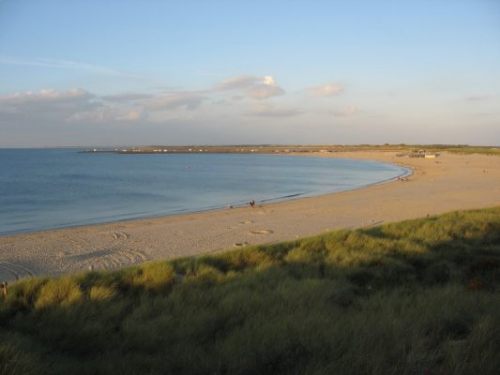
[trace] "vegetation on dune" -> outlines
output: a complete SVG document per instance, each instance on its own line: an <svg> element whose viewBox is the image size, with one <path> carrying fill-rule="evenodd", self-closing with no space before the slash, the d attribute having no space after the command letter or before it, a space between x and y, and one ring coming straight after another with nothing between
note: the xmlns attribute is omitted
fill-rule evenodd
<svg viewBox="0 0 500 375"><path fill-rule="evenodd" d="M334 151L392 151L409 152L421 150L425 150L429 152L447 152L463 154L477 154L496 155L500 155L500 146L482 146L460 145L432 144L382 144L378 145L364 144L359 145L344 145L322 146L315 146L316 151L318 148L331 149ZM306 148L309 146L301 146Z"/></svg>
<svg viewBox="0 0 500 375"><path fill-rule="evenodd" d="M447 151L455 153L472 154L477 154L496 155L500 155L500 147L472 146L450 146L448 147L442 147L443 151ZM440 148L438 147L434 150L439 150Z"/></svg>
<svg viewBox="0 0 500 375"><path fill-rule="evenodd" d="M464 154L475 154L496 155L500 155L500 147L488 146L480 146L458 145L409 145L404 147L405 150L415 151L420 149L424 149L428 151L435 152L440 152L444 151L453 153Z"/></svg>
<svg viewBox="0 0 500 375"><path fill-rule="evenodd" d="M496 146L481 146L459 145L426 144L391 144L375 145L366 144L362 145L351 145L327 146L322 146L327 149L331 148L335 151L344 151L348 152L355 151L387 151L410 152L415 152L420 150L424 150L428 152L446 152L462 154L473 154L496 155L500 155L500 147Z"/></svg>
<svg viewBox="0 0 500 375"><path fill-rule="evenodd" d="M166 374L424 374L496 374L500 366L500 208L461 212L366 229L337 231L316 237L280 244L247 248L218 255L151 263L115 272L93 272L62 278L24 280L11 287L8 296L0 302L0 374L7 374Z"/></svg>

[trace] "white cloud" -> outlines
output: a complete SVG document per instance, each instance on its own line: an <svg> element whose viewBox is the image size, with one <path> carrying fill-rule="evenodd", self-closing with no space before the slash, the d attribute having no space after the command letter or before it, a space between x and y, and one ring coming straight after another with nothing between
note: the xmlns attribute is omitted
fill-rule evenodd
<svg viewBox="0 0 500 375"><path fill-rule="evenodd" d="M58 91L51 89L43 89L37 92L35 91L19 92L7 95L0 96L0 104L5 104L16 105L28 103L41 102L55 102L71 100L83 98L90 98L94 96L84 90L79 88L76 88L65 91Z"/></svg>
<svg viewBox="0 0 500 375"><path fill-rule="evenodd" d="M344 91L344 87L341 85L337 83L329 83L323 85L312 87L307 90L308 92L311 96L322 97L328 97L335 96L340 94Z"/></svg>
<svg viewBox="0 0 500 375"><path fill-rule="evenodd" d="M167 110L172 109L183 108L189 110L193 110L198 108L206 97L201 95L197 93L187 92L182 92L178 93L171 93L163 94L153 97L148 100L143 102L145 107L150 110Z"/></svg>
<svg viewBox="0 0 500 375"><path fill-rule="evenodd" d="M116 108L116 107L103 106L92 110L79 112L73 114L66 119L66 121L80 123L99 123L122 122L132 122L147 119L147 113L141 109Z"/></svg>
<svg viewBox="0 0 500 375"><path fill-rule="evenodd" d="M103 96L100 98L102 99L109 102L123 103L130 102L135 102L143 100L152 98L154 96L150 94L136 93L122 93L124 94L119 94Z"/></svg>
<svg viewBox="0 0 500 375"><path fill-rule="evenodd" d="M285 92L281 87L274 85L264 84L254 86L247 91L248 96L254 99L266 99L275 96L279 96L284 94Z"/></svg>
<svg viewBox="0 0 500 375"><path fill-rule="evenodd" d="M245 75L232 77L225 80L215 86L214 91L231 91L235 90L240 91L248 97L259 100L281 95L285 94L285 91L276 82L272 76L265 76L261 77Z"/></svg>
<svg viewBox="0 0 500 375"><path fill-rule="evenodd" d="M253 85L258 83L261 78L253 76L245 75L240 75L242 76L231 77L221 82L215 86L215 90L223 91L228 90L237 90L249 88Z"/></svg>
<svg viewBox="0 0 500 375"><path fill-rule="evenodd" d="M249 113L249 115L263 117L291 117L299 115L303 113L304 112L294 109L269 109L267 110L262 110L254 112Z"/></svg>
<svg viewBox="0 0 500 375"><path fill-rule="evenodd" d="M85 90L77 88L65 91L59 91L51 89L46 89L38 91L29 91L0 96L0 113L17 115L25 117L35 115L42 115L52 117L63 117L79 111L102 106L95 96Z"/></svg>
<svg viewBox="0 0 500 375"><path fill-rule="evenodd" d="M64 121L75 122L84 122L97 123L111 120L115 117L113 112L110 108L104 107L100 107L102 108L97 108L93 110L86 111L76 112L68 116Z"/></svg>

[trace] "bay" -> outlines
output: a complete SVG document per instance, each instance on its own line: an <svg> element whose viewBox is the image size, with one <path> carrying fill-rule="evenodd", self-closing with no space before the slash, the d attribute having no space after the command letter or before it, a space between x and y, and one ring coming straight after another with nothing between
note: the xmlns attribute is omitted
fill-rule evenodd
<svg viewBox="0 0 500 375"><path fill-rule="evenodd" d="M82 153L74 149L0 149L0 234L7 234L35 231L81 225L192 212L243 205L252 200L262 203L349 190L391 179L407 173L402 167L378 162L318 157L256 154L145 154L137 155L105 153Z"/></svg>

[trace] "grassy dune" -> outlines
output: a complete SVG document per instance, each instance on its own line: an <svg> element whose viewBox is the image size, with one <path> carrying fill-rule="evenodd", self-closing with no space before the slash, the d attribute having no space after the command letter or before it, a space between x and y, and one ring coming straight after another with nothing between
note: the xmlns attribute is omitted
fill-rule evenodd
<svg viewBox="0 0 500 375"><path fill-rule="evenodd" d="M24 280L11 287L7 298L0 301L0 374L383 374L496 374L500 366L500 208L460 212L367 229L332 232L324 235L276 245L252 247L219 255L147 264L115 272L95 272L66 277Z"/></svg>

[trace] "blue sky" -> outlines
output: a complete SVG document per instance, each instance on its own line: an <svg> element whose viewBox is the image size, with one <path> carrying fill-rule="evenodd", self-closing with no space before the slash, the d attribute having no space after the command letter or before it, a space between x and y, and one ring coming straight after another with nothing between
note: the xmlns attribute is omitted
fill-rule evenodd
<svg viewBox="0 0 500 375"><path fill-rule="evenodd" d="M445 143L500 144L500 1L489 0L395 1L137 1L56 1L0 0L0 146L32 146L213 143Z"/></svg>

